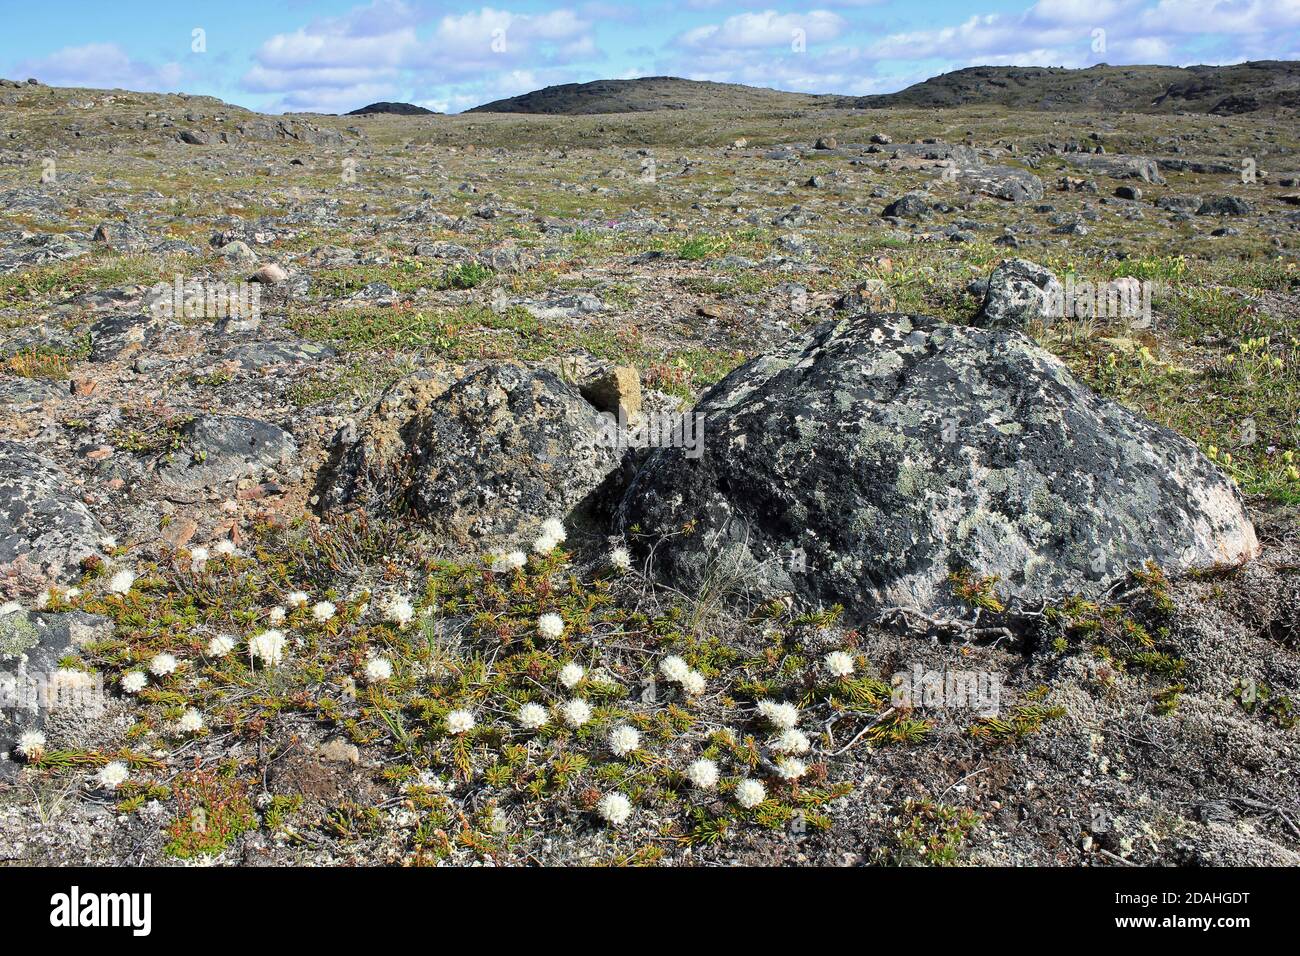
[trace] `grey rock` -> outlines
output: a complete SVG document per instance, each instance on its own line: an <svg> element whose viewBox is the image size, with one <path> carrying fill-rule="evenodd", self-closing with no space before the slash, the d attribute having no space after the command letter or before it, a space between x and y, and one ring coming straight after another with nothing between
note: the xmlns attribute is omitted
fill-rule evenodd
<svg viewBox="0 0 1300 956"><path fill-rule="evenodd" d="M917 219L928 215L930 211L930 206L924 194L909 192L888 205L883 211L883 215L891 217Z"/></svg>
<svg viewBox="0 0 1300 956"><path fill-rule="evenodd" d="M337 352L328 346L300 340L248 342L230 348L221 355L220 360L237 362L245 370L255 370L282 365L312 363L333 357Z"/></svg>
<svg viewBox="0 0 1300 956"><path fill-rule="evenodd" d="M105 536L103 529L74 491L68 475L58 465L15 442L0 442L0 582L4 574L20 565L27 566L56 581L68 577L83 559L98 554L99 543Z"/></svg>
<svg viewBox="0 0 1300 956"><path fill-rule="evenodd" d="M1011 166L977 164L961 166L947 172L946 176L968 190L1012 202L1035 201L1043 198L1044 190L1041 178L1026 170Z"/></svg>
<svg viewBox="0 0 1300 956"><path fill-rule="evenodd" d="M61 386L52 381L5 375L0 375L0 407L25 408L40 405L67 392L66 382Z"/></svg>
<svg viewBox="0 0 1300 956"><path fill-rule="evenodd" d="M1171 212L1189 214L1197 212L1201 208L1203 200L1201 196L1192 194L1173 194L1158 197L1154 202L1157 208Z"/></svg>
<svg viewBox="0 0 1300 956"><path fill-rule="evenodd" d="M1062 157L1072 164L1098 175L1103 175L1118 179L1135 179L1154 184L1165 184L1157 161L1147 157L1120 155L1103 155L1083 153L1070 153Z"/></svg>
<svg viewBox="0 0 1300 956"><path fill-rule="evenodd" d="M269 469L280 470L291 466L297 454L297 444L288 432L272 424L243 416L201 415L187 423L181 430L181 447L158 462L159 477L168 485L191 489L224 485Z"/></svg>
<svg viewBox="0 0 1300 956"><path fill-rule="evenodd" d="M1225 174L1229 175L1240 173L1243 167L1240 163L1224 160L1193 159L1180 157L1158 157L1156 161L1162 170L1181 172L1190 172L1200 174Z"/></svg>
<svg viewBox="0 0 1300 956"><path fill-rule="evenodd" d="M95 362L111 361L131 354L149 346L155 339L162 325L161 319L150 313L108 315L94 323L89 330L91 345L90 359Z"/></svg>
<svg viewBox="0 0 1300 956"><path fill-rule="evenodd" d="M983 304L972 324L981 327L1009 329L1023 329L1032 321L1050 321L1053 317L1049 312L1052 301L1060 301L1064 290L1056 276L1048 269L1025 259L1010 259L999 262L989 278Z"/></svg>
<svg viewBox="0 0 1300 956"><path fill-rule="evenodd" d="M83 612L59 613L34 613L19 609L0 613L0 779L12 779L16 770L14 749L20 734L29 730L51 731L55 727L71 729L84 720L97 718L103 711L102 678L60 671L59 662L89 642L109 638L114 627L107 618Z"/></svg>
<svg viewBox="0 0 1300 956"><path fill-rule="evenodd" d="M1253 210L1249 202L1231 195L1213 197L1207 197L1197 210L1198 215L1237 216L1249 215Z"/></svg>
<svg viewBox="0 0 1300 956"><path fill-rule="evenodd" d="M491 364L458 378L451 370L432 370L394 384L357 431L341 434L338 462L324 474L317 488L326 511L353 504L381 513L410 513L464 546L519 546L543 519L577 511L617 464L618 456L606 441L608 420L553 371L508 364Z"/></svg>
<svg viewBox="0 0 1300 956"><path fill-rule="evenodd" d="M242 268L249 268L257 263L257 257L243 240L236 240L221 247L219 253L224 260L231 265Z"/></svg>
<svg viewBox="0 0 1300 956"><path fill-rule="evenodd" d="M653 569L687 592L735 590L762 599L794 594L813 604L843 603L851 618L863 619L882 607L905 605L929 612L956 605L948 578L956 570L999 576L999 593L1032 602L1075 593L1094 597L1127 572L1151 560L1171 570L1243 561L1257 554L1258 545L1238 490L1186 439L1096 395L1074 379L1062 363L1019 332L978 330L901 314L879 314L828 322L734 371L705 394L695 411L704 417L704 454L692 459L682 448L654 448L640 463L617 506L616 523L625 533L640 528L639 547L654 551Z"/></svg>
<svg viewBox="0 0 1300 956"><path fill-rule="evenodd" d="M962 166L974 167L981 163L979 155L971 146L934 142L890 145L881 152L896 158L927 160L948 160Z"/></svg>

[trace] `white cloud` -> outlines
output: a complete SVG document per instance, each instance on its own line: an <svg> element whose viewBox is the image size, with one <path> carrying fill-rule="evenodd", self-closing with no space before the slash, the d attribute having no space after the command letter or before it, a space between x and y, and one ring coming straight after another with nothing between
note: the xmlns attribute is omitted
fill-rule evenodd
<svg viewBox="0 0 1300 956"><path fill-rule="evenodd" d="M815 10L805 14L782 14L772 10L760 12L747 12L730 17L721 23L705 25L684 32L675 39L675 44L685 49L710 50L736 50L783 47L789 48L797 38L801 38L808 44L824 42L838 38L847 28L847 22L838 14L825 10Z"/></svg>
<svg viewBox="0 0 1300 956"><path fill-rule="evenodd" d="M32 76L50 85L74 86L98 88L119 88L152 92L177 90L185 72L180 64L173 62L157 65L134 59L117 43L92 43L79 46L65 47L43 57L25 60L16 65L15 72L24 76Z"/></svg>
<svg viewBox="0 0 1300 956"><path fill-rule="evenodd" d="M1256 34L1300 28L1300 0L1161 0L1151 9L1144 11L1140 22L1143 29L1156 34L1200 34L1204 33L1233 35Z"/></svg>
<svg viewBox="0 0 1300 956"><path fill-rule="evenodd" d="M1219 35L1240 37L1239 48L1263 56L1286 56L1286 32L1300 25L1300 0L1160 0L1152 5L1144 0L1040 0L1021 14L996 13L971 16L961 24L935 29L898 33L885 37L870 48L871 55L884 59L915 60L928 58L949 60L951 65L998 64L1080 66L1103 61L1114 63L1187 62L1197 47L1179 47L1186 41ZM1095 30L1105 30L1105 47L1093 48Z"/></svg>
<svg viewBox="0 0 1300 956"><path fill-rule="evenodd" d="M538 69L603 58L588 20L567 7L529 15L487 6L461 13L449 13L432 22L423 12L400 0L374 0L367 6L355 8L340 17L320 19L294 31L273 36L262 44L241 81L248 92L280 94L278 107L325 109L357 106L380 90L385 97L411 98L413 90L470 83L482 89L493 85L491 78L517 77L524 68ZM424 98L457 109L463 97L454 89L424 94ZM513 89L509 95L527 90Z"/></svg>

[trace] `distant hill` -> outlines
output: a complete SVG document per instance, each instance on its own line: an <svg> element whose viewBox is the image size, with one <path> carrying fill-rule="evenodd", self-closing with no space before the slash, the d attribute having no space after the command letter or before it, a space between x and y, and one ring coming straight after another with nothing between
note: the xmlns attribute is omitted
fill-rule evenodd
<svg viewBox="0 0 1300 956"><path fill-rule="evenodd" d="M895 93L857 97L825 94L818 95L662 76L553 86L478 106L468 112L567 114L621 113L673 109L779 109L821 107L862 108L946 108L970 105L999 105L1018 110L1113 110L1160 113L1183 111L1224 115L1300 108L1300 61L1256 61L1226 66L1096 66L1083 69L1040 67L978 66L939 75Z"/></svg>
<svg viewBox="0 0 1300 956"><path fill-rule="evenodd" d="M435 111L409 103L391 102L376 102L344 114L349 116L358 115L383 114L406 115L438 115Z"/></svg>
<svg viewBox="0 0 1300 956"><path fill-rule="evenodd" d="M622 80L602 80L585 83L557 85L478 106L467 112L527 113L576 115L583 114L639 112L657 110L710 108L719 109L737 109L790 108L835 104L836 97L796 93L747 86L661 76Z"/></svg>
<svg viewBox="0 0 1300 956"><path fill-rule="evenodd" d="M1084 69L995 66L973 67L943 74L891 94L842 98L841 105L854 108L944 108L968 105L994 104L1022 110L1125 110L1133 112L1189 112L1227 114L1300 107L1300 61L1257 61L1227 66L1096 66Z"/></svg>

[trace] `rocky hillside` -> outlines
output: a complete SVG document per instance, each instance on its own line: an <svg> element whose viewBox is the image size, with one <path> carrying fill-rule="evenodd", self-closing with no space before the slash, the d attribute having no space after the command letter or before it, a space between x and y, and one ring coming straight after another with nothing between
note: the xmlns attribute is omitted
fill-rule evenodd
<svg viewBox="0 0 1300 956"><path fill-rule="evenodd" d="M949 108L964 105L998 105L1017 110L1094 110L1148 112L1184 111L1228 115L1258 111L1277 112L1300 108L1300 61L1258 61L1225 66L1096 66L1084 69L998 66L977 66L936 76L895 93L843 99L841 104L854 108L887 108L910 107Z"/></svg>
<svg viewBox="0 0 1300 956"><path fill-rule="evenodd" d="M773 109L805 107L827 102L832 98L738 85L663 76L621 80L606 80L553 86L478 106L467 112L527 113L575 115L693 109Z"/></svg>
<svg viewBox="0 0 1300 956"><path fill-rule="evenodd" d="M350 116L383 114L407 116L430 115L437 115L435 111L409 103L384 101L369 104L363 107L350 111L346 115Z"/></svg>

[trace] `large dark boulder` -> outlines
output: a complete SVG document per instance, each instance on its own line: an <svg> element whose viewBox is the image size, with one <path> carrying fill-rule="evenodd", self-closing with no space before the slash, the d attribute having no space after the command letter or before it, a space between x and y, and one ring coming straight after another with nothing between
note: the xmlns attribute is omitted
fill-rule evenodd
<svg viewBox="0 0 1300 956"><path fill-rule="evenodd" d="M491 548L523 544L544 519L569 515L580 508L615 467L620 457L608 437L608 421L575 387L551 371L498 362L461 375L453 369L427 371L394 384L362 423L340 435L337 462L323 474L317 488L326 511L357 504L374 513L409 514L434 528L458 545Z"/></svg>
<svg viewBox="0 0 1300 956"><path fill-rule="evenodd" d="M1196 211L1201 215L1234 216L1243 216L1248 215L1252 212L1252 208L1248 201L1230 195L1207 197Z"/></svg>
<svg viewBox="0 0 1300 956"><path fill-rule="evenodd" d="M795 594L812 602L843 603L854 617L896 604L929 610L953 605L948 575L956 570L1000 576L999 590L1031 601L1074 592L1095 596L1118 577L1151 559L1173 570L1245 560L1258 550L1237 489L1189 441L1095 394L1075 380L1062 363L1017 331L972 329L905 314L875 314L826 323L737 369L707 392L695 410L703 416L704 454L694 459L678 448L656 448L640 463L617 508L617 524L654 553L653 566L688 593L732 585L761 598Z"/></svg>

